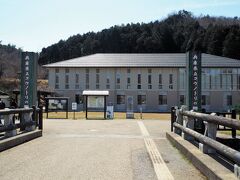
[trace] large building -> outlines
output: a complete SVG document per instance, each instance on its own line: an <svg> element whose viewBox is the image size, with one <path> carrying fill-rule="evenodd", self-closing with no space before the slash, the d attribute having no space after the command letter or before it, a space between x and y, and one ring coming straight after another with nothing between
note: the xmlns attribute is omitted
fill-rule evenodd
<svg viewBox="0 0 240 180"><path fill-rule="evenodd" d="M144 112L163 112L170 111L171 106L181 105L186 103L186 64L187 54L183 53L176 53L172 54L96 54L45 65L49 73L49 86L55 90L61 96L70 97L70 102L74 102L76 96L81 96L84 90L109 90L108 103L113 103L115 111L126 111L126 100L128 96L133 96L133 105L134 111L139 111L140 107ZM233 59L202 53L202 107L210 111L224 111L229 109L236 104L240 104L240 60ZM80 104L78 109L81 110L85 107ZM84 101L79 102L84 104Z"/></svg>

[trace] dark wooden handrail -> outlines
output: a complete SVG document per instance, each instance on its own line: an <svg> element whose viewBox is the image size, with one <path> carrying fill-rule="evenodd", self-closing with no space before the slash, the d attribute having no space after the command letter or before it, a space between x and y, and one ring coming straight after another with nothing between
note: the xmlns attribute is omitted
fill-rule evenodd
<svg viewBox="0 0 240 180"><path fill-rule="evenodd" d="M33 112L33 108L20 108L16 109L6 109L0 110L0 115L6 115L13 114L22 113L26 113Z"/></svg>
<svg viewBox="0 0 240 180"><path fill-rule="evenodd" d="M229 127L240 130L240 121L235 119L228 118L219 116L214 116L207 114L197 112L185 111L181 111L180 109L179 113L185 116L186 116L198 119L209 122L214 124L221 125L228 127Z"/></svg>

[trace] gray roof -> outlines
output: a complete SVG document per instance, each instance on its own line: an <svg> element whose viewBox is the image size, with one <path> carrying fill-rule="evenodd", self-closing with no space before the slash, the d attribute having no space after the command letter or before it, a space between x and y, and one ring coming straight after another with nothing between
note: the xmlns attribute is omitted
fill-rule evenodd
<svg viewBox="0 0 240 180"><path fill-rule="evenodd" d="M130 54L122 53L120 54L95 54L87 56L80 57L68 60L58 62L46 65L43 66L47 68L75 67L186 67L186 53L160 53L156 54L152 53L146 54L141 53L137 54ZM202 53L202 67L240 67L240 60L223 57Z"/></svg>

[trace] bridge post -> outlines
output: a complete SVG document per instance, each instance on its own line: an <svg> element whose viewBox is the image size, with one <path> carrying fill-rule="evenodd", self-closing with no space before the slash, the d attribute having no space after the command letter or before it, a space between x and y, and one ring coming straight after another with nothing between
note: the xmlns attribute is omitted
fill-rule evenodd
<svg viewBox="0 0 240 180"><path fill-rule="evenodd" d="M232 109L231 116L232 119L236 119L236 110L234 109ZM232 128L232 138L236 138L236 129Z"/></svg>
<svg viewBox="0 0 240 180"><path fill-rule="evenodd" d="M234 173L239 180L240 178L240 166L236 164L234 166Z"/></svg>
<svg viewBox="0 0 240 180"><path fill-rule="evenodd" d="M176 108L175 110L176 116L176 121L177 123L182 125L183 120L181 119L183 119L183 115L180 113L180 109ZM181 135L182 130L181 132L181 130L174 127L174 133L179 134L177 135Z"/></svg>
<svg viewBox="0 0 240 180"><path fill-rule="evenodd" d="M205 130L204 135L212 139L216 140L217 128L217 124L215 124L207 122L204 121L205 126ZM210 154L214 154L216 153L216 149L215 151L213 148L211 148L204 144L200 143L199 144L199 149L204 153ZM215 113L211 113L212 116L214 116L217 114Z"/></svg>
<svg viewBox="0 0 240 180"><path fill-rule="evenodd" d="M39 119L38 117L39 123L38 127L41 131L43 128L43 106L39 106Z"/></svg>
<svg viewBox="0 0 240 180"><path fill-rule="evenodd" d="M173 105L173 107L171 107L171 132L173 132L173 123L174 123L176 119L176 117L175 110L176 112L175 108L176 109Z"/></svg>
<svg viewBox="0 0 240 180"><path fill-rule="evenodd" d="M25 112L24 114L23 112L24 124L26 125L25 130L26 131L31 131L35 130L35 125L32 118L33 112Z"/></svg>
<svg viewBox="0 0 240 180"><path fill-rule="evenodd" d="M176 121L177 123L183 126L183 118L184 118L181 112L186 111L187 110L187 106L181 106L181 109L176 109L176 117L177 115ZM175 133L180 135L181 137L182 135L182 130L174 128L174 131Z"/></svg>
<svg viewBox="0 0 240 180"><path fill-rule="evenodd" d="M7 114L9 115L4 115L4 126L5 126L11 130L5 132L4 136L7 137L11 137L16 135L17 133L17 131L14 127L14 121L13 123L14 114Z"/></svg>
<svg viewBox="0 0 240 180"><path fill-rule="evenodd" d="M190 129L194 130L194 118L190 117L184 117L183 120L183 126ZM182 136L185 140L192 141L194 140L194 137L191 136L183 132L182 131ZM192 109L191 112L194 112Z"/></svg>

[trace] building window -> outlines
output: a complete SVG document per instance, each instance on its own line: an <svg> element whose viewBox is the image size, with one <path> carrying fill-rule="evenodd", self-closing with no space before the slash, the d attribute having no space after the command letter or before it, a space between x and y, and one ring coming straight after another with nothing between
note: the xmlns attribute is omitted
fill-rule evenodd
<svg viewBox="0 0 240 180"><path fill-rule="evenodd" d="M96 74L96 84L99 84L100 80L100 78L99 74Z"/></svg>
<svg viewBox="0 0 240 180"><path fill-rule="evenodd" d="M76 74L75 77L75 89L79 89L80 85L79 87L79 74Z"/></svg>
<svg viewBox="0 0 240 180"><path fill-rule="evenodd" d="M84 70L86 71L85 78L85 83L86 81L85 88L88 89L89 89L89 69Z"/></svg>
<svg viewBox="0 0 240 180"><path fill-rule="evenodd" d="M141 74L138 74L138 82L137 89L141 89Z"/></svg>
<svg viewBox="0 0 240 180"><path fill-rule="evenodd" d="M233 88L233 70L231 69L221 69L220 80L220 87L223 89L228 90L232 90Z"/></svg>
<svg viewBox="0 0 240 180"><path fill-rule="evenodd" d="M99 82L100 84L100 79L99 81L100 77L99 74L96 74L96 89L99 89L100 87Z"/></svg>
<svg viewBox="0 0 240 180"><path fill-rule="evenodd" d="M127 73L130 74L131 73L131 69L127 69Z"/></svg>
<svg viewBox="0 0 240 180"><path fill-rule="evenodd" d="M232 95L227 95L227 106L232 106Z"/></svg>
<svg viewBox="0 0 240 180"><path fill-rule="evenodd" d="M59 89L59 76L57 74L55 77L55 89Z"/></svg>
<svg viewBox="0 0 240 180"><path fill-rule="evenodd" d="M76 74L75 77L75 83L78 84L79 84L79 74Z"/></svg>
<svg viewBox="0 0 240 180"><path fill-rule="evenodd" d="M179 71L179 77L180 75L179 80L179 89L184 90L186 87L186 83L185 85L186 81L186 70L182 68L180 68Z"/></svg>
<svg viewBox="0 0 240 180"><path fill-rule="evenodd" d="M55 73L59 73L59 68L56 68L55 71Z"/></svg>
<svg viewBox="0 0 240 180"><path fill-rule="evenodd" d="M78 104L83 104L83 95L77 94L75 96L75 102Z"/></svg>
<svg viewBox="0 0 240 180"><path fill-rule="evenodd" d="M117 104L125 104L125 95L117 95Z"/></svg>
<svg viewBox="0 0 240 180"><path fill-rule="evenodd" d="M203 106L208 105L210 105L210 96L208 95L202 95L202 97L201 101Z"/></svg>
<svg viewBox="0 0 240 180"><path fill-rule="evenodd" d="M148 69L148 73L151 74L152 73L152 69Z"/></svg>
<svg viewBox="0 0 240 180"><path fill-rule="evenodd" d="M131 87L131 80L129 76L127 79L127 89L130 89Z"/></svg>
<svg viewBox="0 0 240 180"><path fill-rule="evenodd" d="M69 75L65 75L65 89L69 89Z"/></svg>
<svg viewBox="0 0 240 180"><path fill-rule="evenodd" d="M162 83L162 74L159 74L159 84L158 88L161 89L163 88Z"/></svg>
<svg viewBox="0 0 240 180"><path fill-rule="evenodd" d="M185 103L185 96L184 95L180 95L180 105L184 105Z"/></svg>
<svg viewBox="0 0 240 180"><path fill-rule="evenodd" d="M167 105L167 95L159 95L159 105Z"/></svg>
<svg viewBox="0 0 240 180"><path fill-rule="evenodd" d="M110 89L110 79L111 78L107 77L106 82L106 89Z"/></svg>
<svg viewBox="0 0 240 180"><path fill-rule="evenodd" d="M210 77L209 82L210 80L209 88L212 89L219 89L221 88L221 84L220 82L221 80L220 69L217 69L213 68L215 69L210 69L210 75L209 79Z"/></svg>
<svg viewBox="0 0 240 180"><path fill-rule="evenodd" d="M117 84L120 84L120 77L117 77Z"/></svg>
<svg viewBox="0 0 240 180"><path fill-rule="evenodd" d="M152 77L150 73L148 76L148 89L152 89Z"/></svg>
<svg viewBox="0 0 240 180"><path fill-rule="evenodd" d="M67 67L65 70L65 73L69 73L69 69Z"/></svg>
<svg viewBox="0 0 240 180"><path fill-rule="evenodd" d="M120 75L121 74L117 73L116 78L116 89L120 89Z"/></svg>
<svg viewBox="0 0 240 180"><path fill-rule="evenodd" d="M146 104L146 95L138 95L138 105L142 105Z"/></svg>
<svg viewBox="0 0 240 180"><path fill-rule="evenodd" d="M55 77L55 84L59 84L59 76L57 74Z"/></svg>
<svg viewBox="0 0 240 180"><path fill-rule="evenodd" d="M96 73L100 73L100 70L98 69L96 69Z"/></svg>
<svg viewBox="0 0 240 180"><path fill-rule="evenodd" d="M169 89L173 89L173 74L169 74Z"/></svg>

